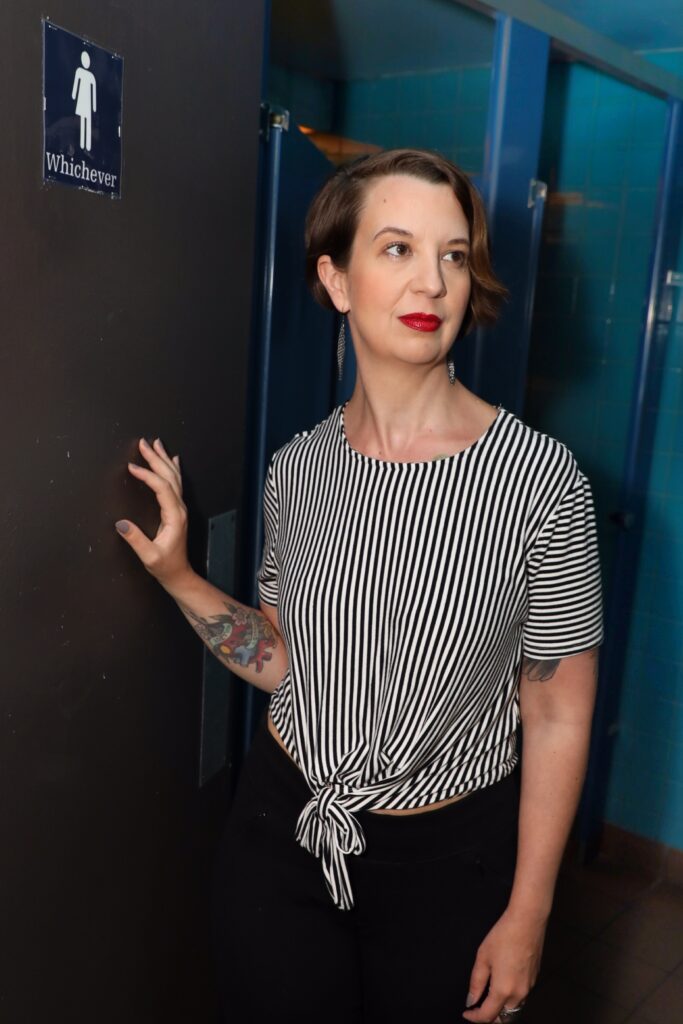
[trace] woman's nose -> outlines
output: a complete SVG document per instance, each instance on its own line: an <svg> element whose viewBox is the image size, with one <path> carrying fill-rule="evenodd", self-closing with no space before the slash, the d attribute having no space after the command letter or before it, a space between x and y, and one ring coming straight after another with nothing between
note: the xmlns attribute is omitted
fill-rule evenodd
<svg viewBox="0 0 683 1024"><path fill-rule="evenodd" d="M413 288L417 291L423 291L431 295L436 296L442 294L445 289L445 283L442 271L440 260L436 259L427 259L425 258L416 265L416 270L413 282Z"/></svg>

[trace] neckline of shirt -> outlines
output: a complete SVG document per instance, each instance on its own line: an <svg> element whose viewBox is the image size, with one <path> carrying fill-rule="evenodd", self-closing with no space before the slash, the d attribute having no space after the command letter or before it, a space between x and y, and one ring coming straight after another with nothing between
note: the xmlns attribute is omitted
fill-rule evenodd
<svg viewBox="0 0 683 1024"><path fill-rule="evenodd" d="M502 419L506 411L502 404L495 406L498 411L496 416L483 433L469 445L457 452L435 459L410 461L386 460L367 455L352 447L347 438L344 423L344 408L348 403L348 399L337 408L337 429L344 450L357 459L383 466L424 466L454 461L480 445L484 440L488 438Z"/></svg>

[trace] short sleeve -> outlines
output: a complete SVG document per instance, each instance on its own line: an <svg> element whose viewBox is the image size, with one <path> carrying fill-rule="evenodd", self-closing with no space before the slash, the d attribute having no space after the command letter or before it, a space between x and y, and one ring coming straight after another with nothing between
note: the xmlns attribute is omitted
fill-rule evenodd
<svg viewBox="0 0 683 1024"><path fill-rule="evenodd" d="M589 481L577 467L576 480L543 523L527 556L527 570L529 609L523 628L523 652L525 656L541 659L553 659L581 652L600 644L603 639L603 615L601 574L593 497Z"/></svg>
<svg viewBox="0 0 683 1024"><path fill-rule="evenodd" d="M276 551L279 517L278 499L275 485L272 459L266 474L263 497L264 544L262 558L256 577L259 596L263 602L272 605L277 605L278 597L278 584L279 568Z"/></svg>

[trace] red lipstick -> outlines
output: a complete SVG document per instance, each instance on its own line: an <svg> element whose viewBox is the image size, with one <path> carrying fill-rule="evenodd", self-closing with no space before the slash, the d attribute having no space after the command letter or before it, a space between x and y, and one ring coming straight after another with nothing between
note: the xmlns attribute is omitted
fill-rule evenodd
<svg viewBox="0 0 683 1024"><path fill-rule="evenodd" d="M437 315L415 312L398 317L406 326L419 331L433 332L439 327L442 321Z"/></svg>

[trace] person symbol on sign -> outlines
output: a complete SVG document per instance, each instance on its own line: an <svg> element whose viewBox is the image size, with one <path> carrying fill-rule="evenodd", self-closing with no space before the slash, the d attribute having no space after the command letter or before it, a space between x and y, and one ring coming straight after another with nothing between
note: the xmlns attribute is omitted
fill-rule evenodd
<svg viewBox="0 0 683 1024"><path fill-rule="evenodd" d="M92 136L92 115L97 109L97 89L95 75L88 70L90 66L90 55L84 51L81 55L81 66L76 70L72 92L72 99L76 100L76 115L80 117L80 145L81 149L91 150Z"/></svg>

